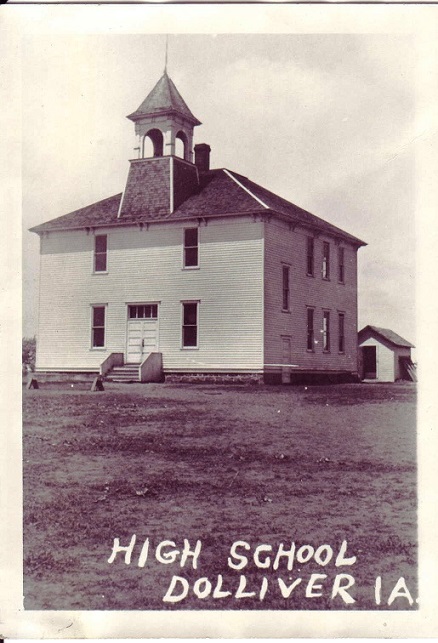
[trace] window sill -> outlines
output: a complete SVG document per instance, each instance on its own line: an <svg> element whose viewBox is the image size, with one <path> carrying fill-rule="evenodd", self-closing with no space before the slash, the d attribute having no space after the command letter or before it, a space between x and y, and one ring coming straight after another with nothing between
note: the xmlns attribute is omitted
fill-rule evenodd
<svg viewBox="0 0 438 643"><path fill-rule="evenodd" d="M105 275L109 274L109 273L108 269L107 271L94 271L93 270L92 275Z"/></svg>
<svg viewBox="0 0 438 643"><path fill-rule="evenodd" d="M180 350L183 351L194 351L199 350L199 347L195 346L197 347L181 347Z"/></svg>
<svg viewBox="0 0 438 643"><path fill-rule="evenodd" d="M104 351L109 350L105 347L92 347L88 350L95 352L94 351L100 352L98 351Z"/></svg>
<svg viewBox="0 0 438 643"><path fill-rule="evenodd" d="M323 354L331 354L331 351L329 350L323 350Z"/></svg>
<svg viewBox="0 0 438 643"><path fill-rule="evenodd" d="M180 269L183 271L199 270L200 268L200 266L184 266Z"/></svg>
<svg viewBox="0 0 438 643"><path fill-rule="evenodd" d="M308 277L310 277L314 278L315 276L315 274L313 273L306 273L307 278Z"/></svg>
<svg viewBox="0 0 438 643"><path fill-rule="evenodd" d="M327 281L331 281L330 277L324 277L323 275L322 280Z"/></svg>
<svg viewBox="0 0 438 643"><path fill-rule="evenodd" d="M282 311L280 312L290 314L291 312L291 310L289 309L282 309Z"/></svg>
<svg viewBox="0 0 438 643"><path fill-rule="evenodd" d="M345 285L346 281L345 283L345 279L344 281L338 280L338 284Z"/></svg>

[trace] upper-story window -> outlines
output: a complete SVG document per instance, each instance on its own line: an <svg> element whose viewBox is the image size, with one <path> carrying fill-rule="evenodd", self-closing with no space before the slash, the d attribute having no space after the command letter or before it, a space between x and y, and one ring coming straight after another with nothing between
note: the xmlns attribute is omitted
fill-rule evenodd
<svg viewBox="0 0 438 643"><path fill-rule="evenodd" d="M345 281L345 251L343 247L339 247L338 250L338 281L342 283L346 282Z"/></svg>
<svg viewBox="0 0 438 643"><path fill-rule="evenodd" d="M107 235L96 235L94 238L94 272L107 272Z"/></svg>
<svg viewBox="0 0 438 643"><path fill-rule="evenodd" d="M329 279L330 277L330 244L327 242L323 242L323 250L322 271L322 275L323 279Z"/></svg>
<svg viewBox="0 0 438 643"><path fill-rule="evenodd" d="M306 267L307 275L314 276L314 237L307 237L307 248L306 263Z"/></svg>
<svg viewBox="0 0 438 643"><path fill-rule="evenodd" d="M185 228L184 231L184 245L183 264L184 268L195 268L199 267L199 237L198 228Z"/></svg>
<svg viewBox="0 0 438 643"><path fill-rule="evenodd" d="M282 311L290 311L290 266L286 265L282 265Z"/></svg>

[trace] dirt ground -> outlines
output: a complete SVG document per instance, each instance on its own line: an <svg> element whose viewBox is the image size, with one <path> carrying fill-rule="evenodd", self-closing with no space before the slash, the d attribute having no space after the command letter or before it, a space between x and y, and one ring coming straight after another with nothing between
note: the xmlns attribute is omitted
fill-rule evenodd
<svg viewBox="0 0 438 643"><path fill-rule="evenodd" d="M415 388L412 383L311 386L120 385L107 383L103 392L91 393L86 385L44 385L38 390L23 391L24 493L24 592L26 609L94 609L98 610L185 609L415 609L417 605L416 461ZM109 563L115 537L126 547L136 535L129 565L122 551ZM196 570L190 555L183 561L180 554L186 538L192 551L201 540ZM227 562L234 542L245 541L235 551L248 559L231 557L231 563L245 565L236 570ZM357 557L353 564L335 564L343 541L348 541L343 558ZM287 565L293 555L278 557L276 570L274 563L281 542L285 551L295 549L292 570ZM171 596L187 596L173 602L164 600L173 576L179 576ZM387 600L400 577L405 579L391 604ZM381 601L376 605L374 585L381 576ZM355 582L345 592L332 590L351 582ZM255 548L263 543L264 547L254 561ZM405 586L415 602L411 607ZM160 547L163 540L175 542Z"/></svg>

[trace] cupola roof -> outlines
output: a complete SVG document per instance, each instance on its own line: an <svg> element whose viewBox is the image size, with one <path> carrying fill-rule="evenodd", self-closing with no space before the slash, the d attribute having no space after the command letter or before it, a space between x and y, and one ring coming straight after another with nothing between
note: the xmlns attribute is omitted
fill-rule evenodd
<svg viewBox="0 0 438 643"><path fill-rule="evenodd" d="M135 122L141 118L176 113L182 116L188 120L194 125L200 125L201 123L192 113L179 92L174 83L165 70L162 76L148 95L135 112L126 117Z"/></svg>

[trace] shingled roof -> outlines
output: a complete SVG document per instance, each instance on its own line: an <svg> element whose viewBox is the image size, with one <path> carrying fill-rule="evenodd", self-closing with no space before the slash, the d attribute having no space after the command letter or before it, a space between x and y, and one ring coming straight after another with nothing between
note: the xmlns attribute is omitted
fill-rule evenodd
<svg viewBox="0 0 438 643"><path fill-rule="evenodd" d="M252 214L270 214L289 221L294 225L300 225L311 230L318 231L349 241L359 246L366 245L363 241L278 196L241 175L226 169L215 169L200 174L200 187L171 213L158 217L150 212L130 217L128 213L121 218L117 218L122 194L118 194L32 228L31 231L39 233L57 230L77 229L91 227L120 226L144 222L194 219L198 217L209 218L221 216Z"/></svg>
<svg viewBox="0 0 438 643"><path fill-rule="evenodd" d="M361 338L364 334L365 336L366 331L379 336L395 346L409 348L414 348L414 345L409 342L397 334L393 331L389 329L368 325L361 329L358 334L360 342Z"/></svg>
<svg viewBox="0 0 438 643"><path fill-rule="evenodd" d="M136 111L128 116L130 120L135 121L146 116L151 116L160 114L179 113L195 125L200 125L201 123L192 113L173 82L165 70L163 75Z"/></svg>

